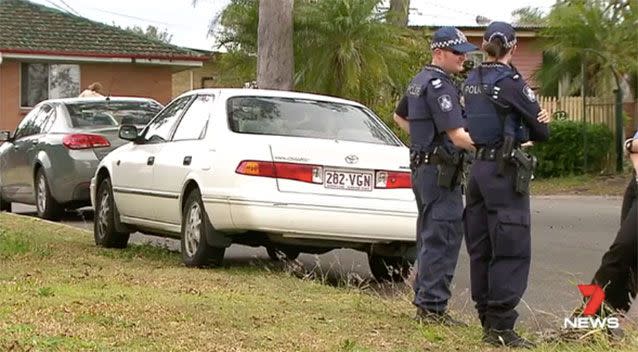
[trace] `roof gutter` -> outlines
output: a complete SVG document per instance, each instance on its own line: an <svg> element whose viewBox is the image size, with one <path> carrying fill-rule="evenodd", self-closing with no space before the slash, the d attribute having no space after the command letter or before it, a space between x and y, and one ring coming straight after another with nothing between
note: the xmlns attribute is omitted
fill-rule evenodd
<svg viewBox="0 0 638 352"><path fill-rule="evenodd" d="M203 62L208 61L209 57L205 57L182 55L156 55L134 54L117 54L101 53L79 52L55 51L16 49L10 49L0 48L0 53L4 59L22 59L52 61L92 62L111 63L131 63L161 65L186 66L199 67L203 66Z"/></svg>

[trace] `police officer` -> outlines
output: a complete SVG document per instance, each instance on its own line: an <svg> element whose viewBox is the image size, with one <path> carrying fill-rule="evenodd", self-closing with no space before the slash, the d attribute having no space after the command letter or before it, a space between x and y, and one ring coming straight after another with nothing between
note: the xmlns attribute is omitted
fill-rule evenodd
<svg viewBox="0 0 638 352"><path fill-rule="evenodd" d="M626 141L625 146L634 168L634 176L628 185L624 196L621 211L621 226L613 243L603 257L600 266L594 276L593 281L605 290L605 301L612 309L625 312L629 310L632 300L636 297L638 290L638 178L638 131L634 137Z"/></svg>
<svg viewBox="0 0 638 352"><path fill-rule="evenodd" d="M484 332L483 340L491 344L530 348L534 346L531 342L519 336L513 329L518 313L514 310L526 289L531 257L529 184L535 161L520 149L520 145L528 140L535 141L546 141L549 136L547 113L540 108L534 93L510 63L516 48L516 35L511 25L503 22L493 22L487 28L483 39L483 49L488 53L488 61L481 64L470 73L463 89L469 134L475 143L477 149L470 173L466 198L465 227L467 248L470 256L471 290Z"/></svg>
<svg viewBox="0 0 638 352"><path fill-rule="evenodd" d="M472 140L464 129L463 113L459 101L459 91L454 85L449 74L461 72L467 52L477 50L457 28L443 27L434 33L430 47L432 51L432 62L414 77L395 113L395 119L403 129L410 129L412 184L418 208L417 231L417 272L414 285L415 295L414 303L417 307L417 319L425 323L433 323L451 326L465 324L452 318L447 312L447 304L450 297L450 285L456 265L462 237L462 216L463 206L459 184L461 160L460 149L473 150Z"/></svg>

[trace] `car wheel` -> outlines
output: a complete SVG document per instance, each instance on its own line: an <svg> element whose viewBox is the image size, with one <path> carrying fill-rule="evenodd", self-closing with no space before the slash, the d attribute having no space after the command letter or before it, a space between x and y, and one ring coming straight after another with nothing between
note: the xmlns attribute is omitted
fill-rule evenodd
<svg viewBox="0 0 638 352"><path fill-rule="evenodd" d="M274 261L283 261L288 260L293 261L297 259L301 251L295 249L270 246L267 246L266 249L269 257Z"/></svg>
<svg viewBox="0 0 638 352"><path fill-rule="evenodd" d="M3 199L1 193L0 194L0 212L2 211L11 212L11 202L9 202Z"/></svg>
<svg viewBox="0 0 638 352"><path fill-rule="evenodd" d="M115 206L110 179L106 178L101 182L96 195L96 200L94 220L94 237L96 245L108 248L124 248L127 246L130 234L116 231L115 222Z"/></svg>
<svg viewBox="0 0 638 352"><path fill-rule="evenodd" d="M372 273L376 280L380 282L404 282L409 276L412 263L404 257L394 257L374 255L369 255L369 265Z"/></svg>
<svg viewBox="0 0 638 352"><path fill-rule="evenodd" d="M215 231L209 219L204 207L199 190L195 189L189 193L182 214L181 243L181 251L184 264L189 267L221 266L225 251L225 247L213 247L208 244L206 234L210 231Z"/></svg>
<svg viewBox="0 0 638 352"><path fill-rule="evenodd" d="M60 204L52 197L47 178L42 169L39 169L36 175L35 182L35 196L37 213L40 218L51 220L58 220L64 212L64 210Z"/></svg>

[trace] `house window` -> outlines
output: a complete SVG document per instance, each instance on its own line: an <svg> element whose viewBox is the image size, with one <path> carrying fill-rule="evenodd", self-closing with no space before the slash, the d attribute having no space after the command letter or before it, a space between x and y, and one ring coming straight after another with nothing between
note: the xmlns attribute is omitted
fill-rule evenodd
<svg viewBox="0 0 638 352"><path fill-rule="evenodd" d="M468 61L472 61L474 65L473 67L477 67L480 64L486 60L486 56L484 52L480 51L475 51L467 54L467 59Z"/></svg>
<svg viewBox="0 0 638 352"><path fill-rule="evenodd" d="M25 63L21 63L21 107L32 107L45 99L74 97L79 95L80 89L80 70L79 65L67 64Z"/></svg>

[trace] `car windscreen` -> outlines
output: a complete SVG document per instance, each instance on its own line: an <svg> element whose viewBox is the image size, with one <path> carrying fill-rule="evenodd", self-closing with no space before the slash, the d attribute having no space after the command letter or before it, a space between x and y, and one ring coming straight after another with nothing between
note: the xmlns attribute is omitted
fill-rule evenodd
<svg viewBox="0 0 638 352"><path fill-rule="evenodd" d="M235 132L243 133L328 139L391 145L398 145L398 140L385 128L380 120L370 112L358 106L340 103L302 99L271 97L242 96L229 98L227 102L227 107L230 129Z"/></svg>
<svg viewBox="0 0 638 352"><path fill-rule="evenodd" d="M160 104L150 101L106 101L96 102L84 102L66 103L65 105L69 113L73 128L88 128L102 126L118 126L122 124L144 126L163 108Z"/></svg>

